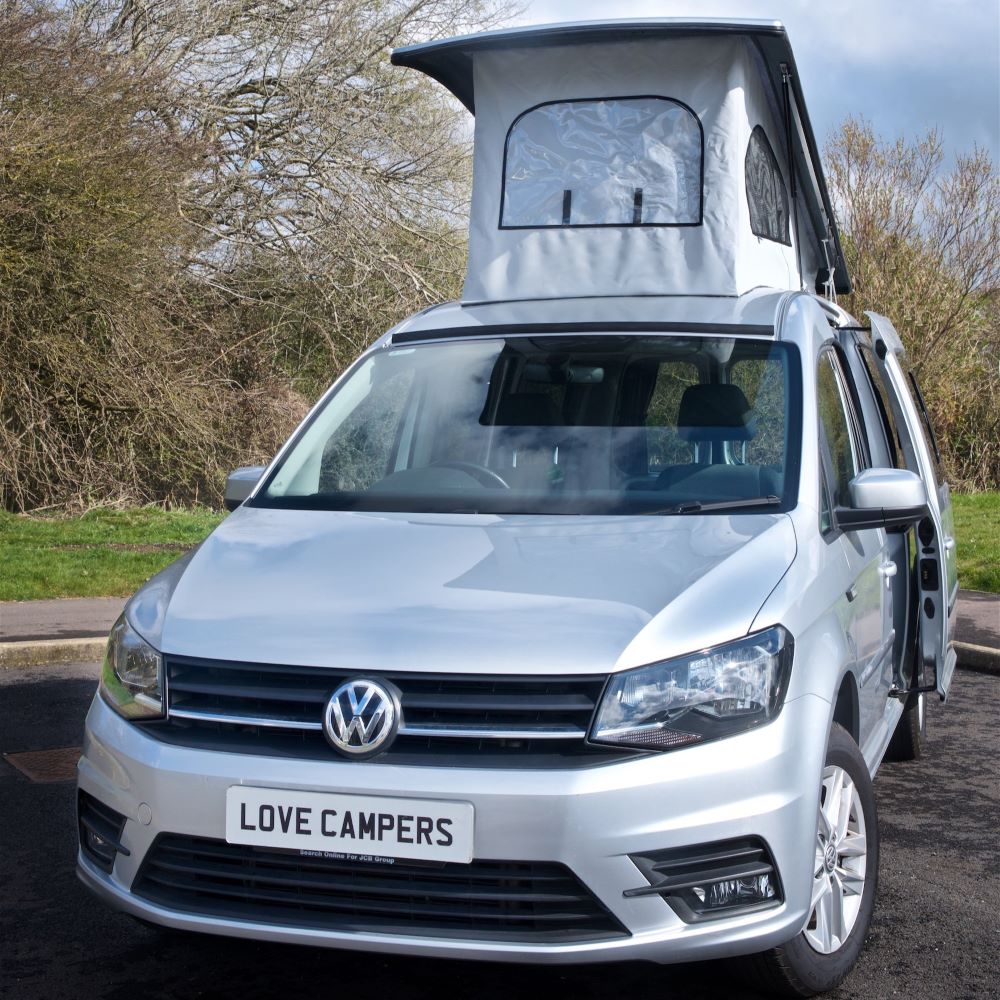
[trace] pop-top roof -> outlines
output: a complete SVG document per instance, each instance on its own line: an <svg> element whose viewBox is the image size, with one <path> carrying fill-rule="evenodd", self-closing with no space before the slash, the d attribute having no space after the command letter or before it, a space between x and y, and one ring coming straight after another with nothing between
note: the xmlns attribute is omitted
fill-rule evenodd
<svg viewBox="0 0 1000 1000"><path fill-rule="evenodd" d="M586 294L585 285L609 294L740 294L754 286L794 287L824 280L828 261L837 293L849 293L851 284L788 36L780 21L662 18L587 22L510 28L404 47L391 53L394 64L418 69L446 86L477 118L475 172L466 299L543 298L538 272L547 262L561 261L544 279L554 295ZM608 163L580 167L595 147ZM768 171L787 192L775 195L768 187ZM647 164L620 166L633 155L645 155ZM751 155L757 168L751 184ZM661 273L663 287L652 287Z"/></svg>

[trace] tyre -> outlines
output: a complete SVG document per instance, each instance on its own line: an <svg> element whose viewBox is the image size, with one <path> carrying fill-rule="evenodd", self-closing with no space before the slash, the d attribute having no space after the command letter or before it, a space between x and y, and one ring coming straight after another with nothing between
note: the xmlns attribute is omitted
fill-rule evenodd
<svg viewBox="0 0 1000 1000"><path fill-rule="evenodd" d="M812 910L805 928L791 941L766 953L749 957L746 962L759 990L770 996L809 997L833 989L848 975L860 954L872 917L878 881L879 843L875 800L870 776L860 749L843 728L835 723L831 729L822 781L812 888Z"/></svg>
<svg viewBox="0 0 1000 1000"><path fill-rule="evenodd" d="M924 693L911 696L898 723L886 752L886 759L890 761L911 761L921 758L926 734L926 698Z"/></svg>

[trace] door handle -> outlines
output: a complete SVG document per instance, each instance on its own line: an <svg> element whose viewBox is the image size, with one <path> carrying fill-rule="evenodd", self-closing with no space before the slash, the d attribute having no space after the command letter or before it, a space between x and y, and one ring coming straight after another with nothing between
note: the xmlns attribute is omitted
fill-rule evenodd
<svg viewBox="0 0 1000 1000"><path fill-rule="evenodd" d="M944 542L944 546L945 550L950 552L955 549L956 543L954 537L946 536Z"/></svg>
<svg viewBox="0 0 1000 1000"><path fill-rule="evenodd" d="M890 580L897 574L897 567L895 563L891 561L886 561L888 562L881 563L878 569L879 574L883 577L887 588L891 586Z"/></svg>

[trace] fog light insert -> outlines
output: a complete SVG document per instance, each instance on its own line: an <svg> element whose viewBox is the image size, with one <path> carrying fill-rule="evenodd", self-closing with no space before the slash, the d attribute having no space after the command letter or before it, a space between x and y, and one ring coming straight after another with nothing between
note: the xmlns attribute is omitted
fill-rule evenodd
<svg viewBox="0 0 1000 1000"><path fill-rule="evenodd" d="M129 857L130 851L121 844L121 836L127 818L85 792L80 791L78 795L78 820L81 849L84 855L99 868L108 873L112 871L117 853Z"/></svg>
<svg viewBox="0 0 1000 1000"><path fill-rule="evenodd" d="M631 859L651 884L624 891L624 897L660 895L684 921L690 923L740 914L779 905L783 898L779 877L768 847L761 838L751 837L632 855Z"/></svg>
<svg viewBox="0 0 1000 1000"><path fill-rule="evenodd" d="M693 886L691 890L707 910L766 902L775 898L776 892L772 879L772 875L769 873L748 878L731 879L720 882L710 883L706 886Z"/></svg>

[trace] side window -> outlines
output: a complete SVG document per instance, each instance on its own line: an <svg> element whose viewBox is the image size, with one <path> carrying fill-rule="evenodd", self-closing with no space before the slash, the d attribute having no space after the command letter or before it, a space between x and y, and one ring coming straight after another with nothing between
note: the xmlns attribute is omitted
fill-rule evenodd
<svg viewBox="0 0 1000 1000"><path fill-rule="evenodd" d="M945 481L943 466L937 439L930 420L930 416L920 387L912 371L907 371L907 375L913 391L914 398L921 421L925 438L933 461L936 480L939 484Z"/></svg>
<svg viewBox="0 0 1000 1000"><path fill-rule="evenodd" d="M319 492L362 491L387 475L402 415L410 396L415 369L408 368L376 385L365 399L328 439L323 450L319 479Z"/></svg>
<svg viewBox="0 0 1000 1000"><path fill-rule="evenodd" d="M745 174L747 198L750 216L751 230L756 236L790 246L788 197L784 180L772 148L762 127L758 125L752 130L745 158Z"/></svg>
<svg viewBox="0 0 1000 1000"><path fill-rule="evenodd" d="M847 506L850 502L848 484L860 470L859 450L853 436L846 393L838 365L832 352L827 351L821 355L817 370L817 398L820 429L820 447L829 475L830 501L834 507L841 505ZM832 524L830 511L826 509L823 513L822 530L827 530Z"/></svg>
<svg viewBox="0 0 1000 1000"><path fill-rule="evenodd" d="M658 369L656 380L646 417L647 460L649 473L657 473L667 466L690 463L693 459L693 450L690 443L680 438L677 432L680 402L685 389L689 386L699 382L699 374L695 365L689 362L662 363Z"/></svg>
<svg viewBox="0 0 1000 1000"><path fill-rule="evenodd" d="M907 469L905 451L893 411L882 380L873 369L874 364L869 347L861 347L858 352L863 362L869 382L873 389L878 406L883 431L886 438L894 466L900 469Z"/></svg>

